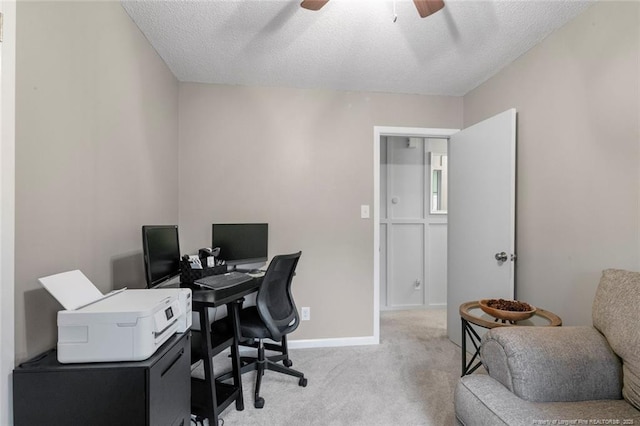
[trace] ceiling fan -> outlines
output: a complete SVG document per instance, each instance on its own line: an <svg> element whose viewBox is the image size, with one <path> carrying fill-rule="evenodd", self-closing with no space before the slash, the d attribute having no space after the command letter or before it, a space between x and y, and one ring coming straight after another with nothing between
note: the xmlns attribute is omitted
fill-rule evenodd
<svg viewBox="0 0 640 426"><path fill-rule="evenodd" d="M424 18L440 10L444 7L444 0L413 0L416 7L420 16L420 17ZM316 11L322 8L330 0L303 0L301 3L301 7L310 10Z"/></svg>

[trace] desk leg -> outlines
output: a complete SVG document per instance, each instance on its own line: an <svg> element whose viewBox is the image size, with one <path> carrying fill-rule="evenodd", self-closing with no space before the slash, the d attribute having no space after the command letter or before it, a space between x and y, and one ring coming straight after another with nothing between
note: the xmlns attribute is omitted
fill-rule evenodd
<svg viewBox="0 0 640 426"><path fill-rule="evenodd" d="M241 362L239 352L239 342L241 338L240 329L239 311L242 304L242 300L228 303L227 306L228 314L231 319L231 323L234 337L231 347L232 368L233 374L234 386L236 386L238 390L238 395L236 399L236 409L241 412L244 408L243 394L241 374Z"/></svg>
<svg viewBox="0 0 640 426"><path fill-rule="evenodd" d="M210 425L218 425L218 407L216 393L215 377L213 367L213 357L211 337L211 325L209 319L208 309L206 307L199 312L201 332L202 332L201 341L201 353L205 354L203 361L206 389L206 406L207 416Z"/></svg>

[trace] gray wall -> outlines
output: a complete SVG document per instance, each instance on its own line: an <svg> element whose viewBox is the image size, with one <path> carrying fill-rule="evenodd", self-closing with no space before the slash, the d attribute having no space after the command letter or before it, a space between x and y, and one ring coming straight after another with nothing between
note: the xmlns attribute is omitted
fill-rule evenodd
<svg viewBox="0 0 640 426"><path fill-rule="evenodd" d="M636 2L599 2L485 83L464 97L464 127L512 107L518 111L517 297L558 313L566 324L591 324L591 302L603 268L613 267L640 270L640 68L640 4Z"/></svg>
<svg viewBox="0 0 640 426"><path fill-rule="evenodd" d="M373 125L456 128L470 125L513 106L519 110L518 297L560 313L567 324L590 323L590 305L601 269L608 267L640 268L640 192L638 54L638 4L600 2L467 96L456 98L265 88L252 88L178 83L116 2L19 2L18 7L16 201L16 358L18 362L56 344L55 313L60 307L39 285L36 278L79 267L103 292L123 285L136 286L141 280L140 225L180 222L183 252L209 245L211 222L267 221L271 227L270 254L304 250L294 291L299 305L312 307L312 321L303 323L295 338L370 336L373 330L372 221L359 219L360 205L373 203Z"/></svg>
<svg viewBox="0 0 640 426"><path fill-rule="evenodd" d="M299 250L303 251L293 289L297 305L311 307L311 321L302 323L295 335L295 339L339 338L373 336L373 219L360 219L360 204L373 205L373 129L375 125L390 126L460 128L462 115L462 99L458 97L438 97L316 90L238 87L195 84L180 84L180 218L181 244L186 251L210 245L212 222L268 222L270 227L269 256Z"/></svg>
<svg viewBox="0 0 640 426"><path fill-rule="evenodd" d="M15 268L16 362L55 346L56 339L56 313L60 306L37 282L36 278L73 269L80 269L104 292L123 286L140 286L143 279L141 253L141 224L178 222L178 156L178 82L117 2L19 2L17 11L16 152L16 227Z"/></svg>

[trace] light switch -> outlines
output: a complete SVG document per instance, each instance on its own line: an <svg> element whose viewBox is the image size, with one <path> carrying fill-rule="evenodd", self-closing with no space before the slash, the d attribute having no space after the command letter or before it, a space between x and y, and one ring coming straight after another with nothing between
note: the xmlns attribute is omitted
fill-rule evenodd
<svg viewBox="0 0 640 426"><path fill-rule="evenodd" d="M361 205L361 218L366 219L370 218L370 210L369 205Z"/></svg>

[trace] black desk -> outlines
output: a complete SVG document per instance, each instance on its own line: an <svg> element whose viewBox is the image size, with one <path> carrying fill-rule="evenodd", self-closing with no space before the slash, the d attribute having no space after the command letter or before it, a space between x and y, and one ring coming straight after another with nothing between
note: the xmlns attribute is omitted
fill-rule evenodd
<svg viewBox="0 0 640 426"><path fill-rule="evenodd" d="M204 289L198 286L181 285L192 289L193 310L199 313L201 331L192 331L200 334L200 353L204 366L205 379L191 378L191 397L192 413L198 416L209 418L209 425L218 425L218 415L235 400L237 410L242 411L244 407L241 377L241 367L238 346L240 339L239 313L244 296L257 291L262 281L262 277L257 277L246 283L239 284L233 287L222 290ZM232 371L233 383L228 384L215 380L214 368L212 358L225 349L231 347ZM208 308L227 305L230 332L217 334L212 338L211 325Z"/></svg>

